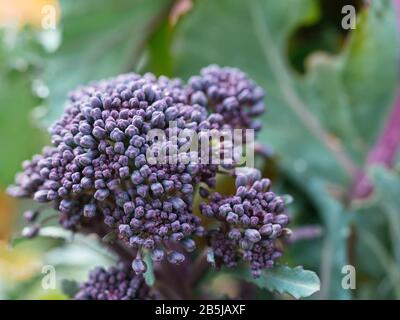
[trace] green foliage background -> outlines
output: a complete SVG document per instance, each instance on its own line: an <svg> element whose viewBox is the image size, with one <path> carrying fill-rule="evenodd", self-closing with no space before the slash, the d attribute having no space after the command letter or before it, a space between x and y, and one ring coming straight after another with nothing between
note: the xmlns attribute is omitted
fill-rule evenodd
<svg viewBox="0 0 400 320"><path fill-rule="evenodd" d="M48 139L44 129L61 115L68 91L83 83L124 72L150 72L186 79L206 65L214 63L242 68L266 90L267 113L263 117L263 129L258 138L259 143L273 149L273 158L259 163L265 174L273 179L277 192L293 195L294 202L291 206L292 228L310 225L321 227L321 237L295 242L288 250L284 259L291 266L301 265L318 273L322 288L310 298L347 299L361 299L400 298L400 173L397 169L365 168L377 187L372 196L362 201L355 201L349 196L354 180L345 164L332 151L338 144L356 167L364 168L368 153L376 142L393 102L398 84L399 45L393 1L377 0L366 5L361 1L296 0L199 0L195 1L143 0L97 0L73 1L61 0L61 21L55 31L44 31L27 27L17 33L7 28L0 32L0 139L2 154L0 158L0 187L4 190L19 169L21 162L40 150ZM41 262L52 263L62 270L60 279L83 280L91 265L109 263L113 260L101 252L83 249L95 244L81 246L71 241L48 235L23 246L33 246ZM314 293L315 277L296 268L297 279L292 280L283 266L271 282L267 274L258 282L261 298L288 298L284 295L266 293L263 288L292 293L297 298ZM10 282L6 280L0 288L0 298L50 298L40 289L40 277L33 276L29 280ZM342 6L349 3L357 7L357 27L346 33L340 26ZM342 289L342 266L352 263L357 269L357 290ZM192 9L181 14L176 23L171 17L179 2L192 2ZM31 203L17 203L17 210L8 210L13 216ZM52 298L66 297L57 290ZM91 251L91 259L80 259ZM62 258L54 258L63 249ZM20 228L17 221L14 232Z"/></svg>

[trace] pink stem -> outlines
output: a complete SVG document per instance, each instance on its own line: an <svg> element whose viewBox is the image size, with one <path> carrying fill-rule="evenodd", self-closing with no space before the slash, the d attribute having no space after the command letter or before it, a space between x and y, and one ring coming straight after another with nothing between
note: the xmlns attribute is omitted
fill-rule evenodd
<svg viewBox="0 0 400 320"><path fill-rule="evenodd" d="M397 95L392 108L387 118L382 131L375 145L368 154L366 161L366 166L379 164L389 168L393 167L397 152L399 151L400 141L400 87L397 91ZM365 171L362 171L357 174L352 191L352 199L360 199L368 197L373 192L373 186L371 181L369 180ZM393 0L394 8L395 6L398 33L400 33L400 0Z"/></svg>
<svg viewBox="0 0 400 320"><path fill-rule="evenodd" d="M375 145L368 154L366 161L366 166L377 165L382 165L388 168L393 167L397 152L399 151L400 143L400 89L399 89L392 109L387 118L383 129ZM358 174L353 187L352 198L359 199L365 198L369 196L373 190L372 182L368 178L366 172L364 170Z"/></svg>

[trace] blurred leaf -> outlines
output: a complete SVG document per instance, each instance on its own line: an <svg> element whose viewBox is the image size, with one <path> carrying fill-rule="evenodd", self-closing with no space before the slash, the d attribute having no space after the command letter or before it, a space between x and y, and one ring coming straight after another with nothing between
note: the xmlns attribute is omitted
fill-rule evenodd
<svg viewBox="0 0 400 320"><path fill-rule="evenodd" d="M74 233L68 230L64 229L60 227L51 226L41 228L38 235L35 239L37 238L54 239L62 240L69 243L71 246L86 247L86 249L90 249L95 254L99 254L108 259L112 260L116 259L115 258L112 253L103 246L95 236L89 235L83 235L78 233ZM15 247L19 245L27 242L31 242L33 240L20 236L16 236L11 242L12 247ZM79 263L79 261L84 257L79 257L75 259L71 257L70 261L75 261L75 263ZM67 252L63 254L60 253L62 259L65 259ZM79 255L79 250L75 252ZM46 254L51 254L52 250ZM53 250L57 250L61 248L57 248ZM65 248L61 249L65 251Z"/></svg>
<svg viewBox="0 0 400 320"><path fill-rule="evenodd" d="M308 297L320 290L320 281L316 273L306 270L299 266L294 268L291 268L287 266L278 266L274 268L263 272L260 278L254 279L247 270L241 275L246 281L256 284L257 286L273 292L275 291L281 294L289 294L297 299Z"/></svg>
<svg viewBox="0 0 400 320"><path fill-rule="evenodd" d="M170 76L172 73L173 62L170 50L170 45L172 41L173 37L173 29L168 20L166 19L154 34L149 40L148 44L149 48L149 57L148 62L145 67L147 71L148 70L157 75L163 75Z"/></svg>
<svg viewBox="0 0 400 320"><path fill-rule="evenodd" d="M36 76L38 65L37 48L32 34L28 31L23 31L17 34L12 30L0 30L0 134L0 142L3 156L0 157L0 188L5 188L8 184L12 183L15 175L21 168L22 161L28 159L35 153L39 152L41 147L45 141L44 134L32 121L32 110L42 101L32 92L32 83Z"/></svg>
<svg viewBox="0 0 400 320"><path fill-rule="evenodd" d="M372 176L378 197L377 202L383 209L386 215L391 238L391 243L394 252L394 256L400 269L400 210L399 212L400 204L400 175L397 173L381 167L373 167L371 171L371 176Z"/></svg>
<svg viewBox="0 0 400 320"><path fill-rule="evenodd" d="M6 281L24 281L28 279L34 275L39 270L41 265L40 256L37 252L23 248L12 249L4 242L0 241L0 279L4 279Z"/></svg>
<svg viewBox="0 0 400 320"><path fill-rule="evenodd" d="M62 292L71 298L74 297L79 290L79 286L77 282L73 280L64 279L62 282Z"/></svg>
<svg viewBox="0 0 400 320"><path fill-rule="evenodd" d="M62 227L56 227L48 226L50 227L45 227L40 229L38 236L39 237L49 238L54 239L68 240L72 239L73 234L71 233L73 232L60 228ZM19 245L28 241L28 242L33 240L28 238L19 235L19 236L14 237L11 241L11 246L14 248Z"/></svg>
<svg viewBox="0 0 400 320"><path fill-rule="evenodd" d="M390 285L394 290L394 292L396 299L400 299L400 272L398 267L388 252L388 251L382 244L374 234L372 234L365 230L360 230L359 234L360 240L367 244L369 250L375 255L375 259L380 263L385 271L385 277L388 277Z"/></svg>
<svg viewBox="0 0 400 320"><path fill-rule="evenodd" d="M58 227L48 226L50 227L45 227L40 229L39 236L54 238L58 239L71 240L73 236L73 234L71 231Z"/></svg>
<svg viewBox="0 0 400 320"><path fill-rule="evenodd" d="M386 0L370 1L368 9L358 15L357 27L352 36L344 53L344 64L342 69L343 85L343 91L342 96L348 98L348 107L352 113L353 124L358 132L358 137L367 149L375 140L377 131L381 126L393 99L397 84L396 80L398 67L397 61L399 46L396 18L396 11L394 7L394 1Z"/></svg>
<svg viewBox="0 0 400 320"><path fill-rule="evenodd" d="M63 0L61 4L62 17L61 21L62 37L61 47L49 58L46 70L46 80L50 89L50 94L48 102L50 108L49 113L44 120L48 125L61 115L67 97L67 93L79 85L85 84L90 81L116 75L120 73L137 70L139 61L144 56L148 38L163 20L163 14L170 5L171 0L119 0L113 1L103 0L74 2Z"/></svg>
<svg viewBox="0 0 400 320"><path fill-rule="evenodd" d="M334 198L328 193L327 185L322 181L315 178L308 181L309 188L314 196L314 203L317 207L320 213L325 226L325 236L323 244L321 262L321 280L322 286L320 295L324 299L330 298L335 299L351 299L350 291L342 288L341 284L343 276L342 271L343 266L348 265L347 250L347 241L350 230L349 225L349 221L353 214L348 212L340 202Z"/></svg>
<svg viewBox="0 0 400 320"><path fill-rule="evenodd" d="M373 234L384 247L390 246L390 238L388 230L387 221L383 208L376 204L374 205L369 204L365 207L359 208L355 213L355 217L354 224L357 230L361 230ZM356 257L357 269L365 273L369 279L383 279L386 270L376 258L376 254L370 249L370 245L366 243L365 238L361 237L357 240L356 253ZM368 261L368 263L364 262Z"/></svg>
<svg viewBox="0 0 400 320"><path fill-rule="evenodd" d="M42 294L34 295L35 299L42 300L64 300L68 299L68 296L57 290L55 290L49 293L46 292Z"/></svg>

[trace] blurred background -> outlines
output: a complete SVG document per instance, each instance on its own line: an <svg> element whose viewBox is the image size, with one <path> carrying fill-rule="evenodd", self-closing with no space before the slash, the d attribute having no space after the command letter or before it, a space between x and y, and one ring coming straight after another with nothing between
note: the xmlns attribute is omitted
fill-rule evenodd
<svg viewBox="0 0 400 320"><path fill-rule="evenodd" d="M322 290L310 298L317 299L400 299L400 178L398 150L400 143L400 98L396 98L399 76L399 0L248 0L57 0L0 0L0 299L66 299L68 290L73 290L74 280L82 281L94 265L108 265L111 260L94 239L77 237L74 241L67 241L58 231L31 241L23 241L18 236L24 225L22 212L37 205L29 201L18 201L7 196L6 189L20 169L22 161L30 158L49 142L47 128L62 112L68 92L80 84L125 72L148 72L186 79L211 63L241 68L265 89L267 112L263 118L263 128L258 137L258 144L265 154L257 159L257 165L274 183L276 191L294 198L291 206L293 240L283 259L291 266L301 265L319 274ZM235 296L239 289L234 279L224 274L216 274L207 289L213 297ZM357 279L355 290L342 287L344 265L354 265ZM58 286L52 289L42 285L47 265L56 266ZM259 298L288 298L260 291ZM226 189L229 182L219 181L219 187ZM57 222L49 219L49 226Z"/></svg>

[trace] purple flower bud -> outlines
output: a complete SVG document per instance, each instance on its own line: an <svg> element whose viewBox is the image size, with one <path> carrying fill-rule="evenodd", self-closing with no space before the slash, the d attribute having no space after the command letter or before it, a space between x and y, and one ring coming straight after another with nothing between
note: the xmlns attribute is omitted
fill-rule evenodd
<svg viewBox="0 0 400 320"><path fill-rule="evenodd" d="M164 190L161 184L159 183L155 183L150 186L151 190L155 196L161 196L163 194Z"/></svg>
<svg viewBox="0 0 400 320"><path fill-rule="evenodd" d="M84 176L88 177L90 177L88 178L93 177L94 173L94 170L92 166L86 166L83 170L82 172Z"/></svg>
<svg viewBox="0 0 400 320"><path fill-rule="evenodd" d="M47 194L47 199L48 201L52 201L58 198L58 194L57 192L53 190L49 190Z"/></svg>
<svg viewBox="0 0 400 320"><path fill-rule="evenodd" d="M182 241L182 244L186 251L189 252L193 252L196 248L196 244L194 240L190 239L186 239Z"/></svg>
<svg viewBox="0 0 400 320"><path fill-rule="evenodd" d="M100 189L96 191L94 195L94 198L99 201L103 201L108 197L110 193L108 189Z"/></svg>
<svg viewBox="0 0 400 320"><path fill-rule="evenodd" d="M95 149L97 145L97 143L95 139L90 135L84 135L80 140L79 144L84 148Z"/></svg>
<svg viewBox="0 0 400 320"><path fill-rule="evenodd" d="M169 108L165 110L165 119L166 121L170 121L175 120L179 112L177 108L175 107L169 107Z"/></svg>
<svg viewBox="0 0 400 320"><path fill-rule="evenodd" d="M140 169L139 171L141 176L144 178L145 178L149 177L152 172L148 165L143 165Z"/></svg>
<svg viewBox="0 0 400 320"><path fill-rule="evenodd" d="M247 239L240 239L239 242L239 246L244 250L249 250L251 249L253 245L252 241L251 241Z"/></svg>
<svg viewBox="0 0 400 320"><path fill-rule="evenodd" d="M184 237L183 233L179 232L175 232L177 233L173 233L170 237L171 241L176 242L177 242L181 241ZM178 222L179 225L179 222L178 221L173 222L175 223Z"/></svg>
<svg viewBox="0 0 400 320"><path fill-rule="evenodd" d="M228 213L232 211L232 209L230 205L230 204L227 203L219 207L219 212L222 216L226 216Z"/></svg>
<svg viewBox="0 0 400 320"><path fill-rule="evenodd" d="M133 213L135 208L135 206L133 202L129 201L130 202L125 202L123 206L124 213L128 215Z"/></svg>
<svg viewBox="0 0 400 320"><path fill-rule="evenodd" d="M249 217L246 215L244 215L240 217L240 222L245 226L246 226L250 225L251 221Z"/></svg>
<svg viewBox="0 0 400 320"><path fill-rule="evenodd" d="M123 141L125 139L125 135L124 132L123 132L118 128L114 128L110 134L110 138L115 141Z"/></svg>
<svg viewBox="0 0 400 320"><path fill-rule="evenodd" d="M90 189L93 185L93 183L91 179L87 177L83 177L80 183L81 186L83 190L85 190Z"/></svg>
<svg viewBox="0 0 400 320"><path fill-rule="evenodd" d="M136 157L134 163L135 161L135 165L137 168L141 168L144 165L146 164L146 160L145 155L141 154Z"/></svg>
<svg viewBox="0 0 400 320"><path fill-rule="evenodd" d="M29 210L25 212L24 212L23 216L25 221L30 222L28 223L34 222L37 218L39 214L39 211L37 210Z"/></svg>
<svg viewBox="0 0 400 320"><path fill-rule="evenodd" d="M35 201L42 203L47 202L49 201L47 197L48 193L48 190L40 190L36 192L35 191L34 197L33 197Z"/></svg>
<svg viewBox="0 0 400 320"><path fill-rule="evenodd" d="M199 193L201 197L206 198L209 196L210 192L206 189L202 187L199 187Z"/></svg>
<svg viewBox="0 0 400 320"><path fill-rule="evenodd" d="M86 122L81 121L81 123L79 125L79 130L82 134L86 135L90 135L92 131L92 128L90 124Z"/></svg>
<svg viewBox="0 0 400 320"><path fill-rule="evenodd" d="M263 236L269 236L271 235L273 231L272 224L269 223L264 225L260 228L259 233Z"/></svg>
<svg viewBox="0 0 400 320"><path fill-rule="evenodd" d="M173 264L179 265L181 263L185 260L185 256L184 255L180 253L175 251L172 251L168 253L167 258L170 263Z"/></svg>
<svg viewBox="0 0 400 320"><path fill-rule="evenodd" d="M183 184L181 189L182 193L187 194L192 194L194 190L193 191L193 186L190 184Z"/></svg>
<svg viewBox="0 0 400 320"><path fill-rule="evenodd" d="M103 108L103 104L101 100L97 97L93 97L90 99L90 103L93 109L94 108L99 108L99 109Z"/></svg>
<svg viewBox="0 0 400 320"><path fill-rule="evenodd" d="M129 177L130 173L129 171L129 167L127 166L123 167L122 166L119 170L119 174L121 178L124 178Z"/></svg>
<svg viewBox="0 0 400 320"><path fill-rule="evenodd" d="M123 142L119 141L120 142L116 142L114 146L114 150L116 154L125 154L125 146Z"/></svg>
<svg viewBox="0 0 400 320"><path fill-rule="evenodd" d="M108 189L110 190L114 190L118 189L120 184L120 180L118 179L113 179L106 183Z"/></svg>
<svg viewBox="0 0 400 320"><path fill-rule="evenodd" d="M207 106L207 98L205 94L201 91L196 91L196 92L192 94L191 99L191 103L194 104L198 104L202 106Z"/></svg>
<svg viewBox="0 0 400 320"><path fill-rule="evenodd" d="M139 275L145 273L147 269L147 265L146 264L142 259L138 258L137 258L133 260L132 264L132 268L137 275Z"/></svg>
<svg viewBox="0 0 400 320"><path fill-rule="evenodd" d="M143 177L141 176L140 172L136 171L134 171L131 176L131 180L133 184L138 185L144 181Z"/></svg>
<svg viewBox="0 0 400 320"><path fill-rule="evenodd" d="M95 138L100 139L104 139L106 136L106 131L102 128L98 126L96 126L95 128L94 126L92 133Z"/></svg>
<svg viewBox="0 0 400 320"><path fill-rule="evenodd" d="M132 231L129 225L125 224L120 224L118 227L119 233L125 236L130 237L132 235Z"/></svg>
<svg viewBox="0 0 400 320"><path fill-rule="evenodd" d="M254 227L256 227L258 225L259 219L257 216L252 216L250 219L250 225Z"/></svg>
<svg viewBox="0 0 400 320"><path fill-rule="evenodd" d="M22 232L22 236L26 238L33 238L38 235L38 234L40 230L40 226L38 225L31 225L33 226L28 226L23 229Z"/></svg>
<svg viewBox="0 0 400 320"><path fill-rule="evenodd" d="M85 205L84 206L83 213L85 217L92 218L96 215L96 210L97 208L95 204L87 204Z"/></svg>
<svg viewBox="0 0 400 320"><path fill-rule="evenodd" d="M155 111L152 115L151 120L151 125L156 128L160 128L164 127L165 121L164 123L165 117L165 116L163 112L159 111Z"/></svg>
<svg viewBox="0 0 400 320"><path fill-rule="evenodd" d="M166 192L172 191L174 187L174 185L173 181L168 180L164 180L162 183L163 186Z"/></svg>
<svg viewBox="0 0 400 320"><path fill-rule="evenodd" d="M145 197L147 196L149 187L146 185L138 185L137 190L138 195L139 195L144 198Z"/></svg>
<svg viewBox="0 0 400 320"><path fill-rule="evenodd" d="M135 218L139 219L140 218L144 216L145 212L143 207L137 207L135 210L135 215L134 213Z"/></svg>
<svg viewBox="0 0 400 320"><path fill-rule="evenodd" d="M171 227L173 231L178 231L180 228L180 222L178 220L172 219L170 217L170 220L174 222L171 223Z"/></svg>
<svg viewBox="0 0 400 320"><path fill-rule="evenodd" d="M229 232L228 237L233 240L238 240L242 237L241 234L240 230L238 229L231 229Z"/></svg>
<svg viewBox="0 0 400 320"><path fill-rule="evenodd" d="M274 239L280 236L282 231L282 229L281 225L277 224L273 224L272 227L273 231L271 235L270 236L271 239Z"/></svg>
<svg viewBox="0 0 400 320"><path fill-rule="evenodd" d="M254 243L256 243L260 241L261 240L261 236L259 232L257 230L253 229L246 229L245 232L245 237L250 241Z"/></svg>
<svg viewBox="0 0 400 320"><path fill-rule="evenodd" d="M161 262L164 258L164 251L160 249L154 249L151 256L153 261L156 262Z"/></svg>
<svg viewBox="0 0 400 320"><path fill-rule="evenodd" d="M235 184L237 188L241 186L245 186L247 182L247 180L246 176L242 175L239 175L236 177Z"/></svg>
<svg viewBox="0 0 400 320"><path fill-rule="evenodd" d="M131 138L136 135L139 134L139 131L137 127L133 125L129 125L125 130L125 135L130 138Z"/></svg>
<svg viewBox="0 0 400 320"><path fill-rule="evenodd" d="M226 221L230 224L237 224L239 219L238 215L232 212L229 212L226 218Z"/></svg>
<svg viewBox="0 0 400 320"><path fill-rule="evenodd" d="M280 214L276 216L275 215L273 222L282 226L284 226L288 224L289 219L287 215L285 214Z"/></svg>
<svg viewBox="0 0 400 320"><path fill-rule="evenodd" d="M181 199L177 197L173 197L175 198L171 198L171 202L173 206L174 209L178 211L179 211L185 208L185 202Z"/></svg>

